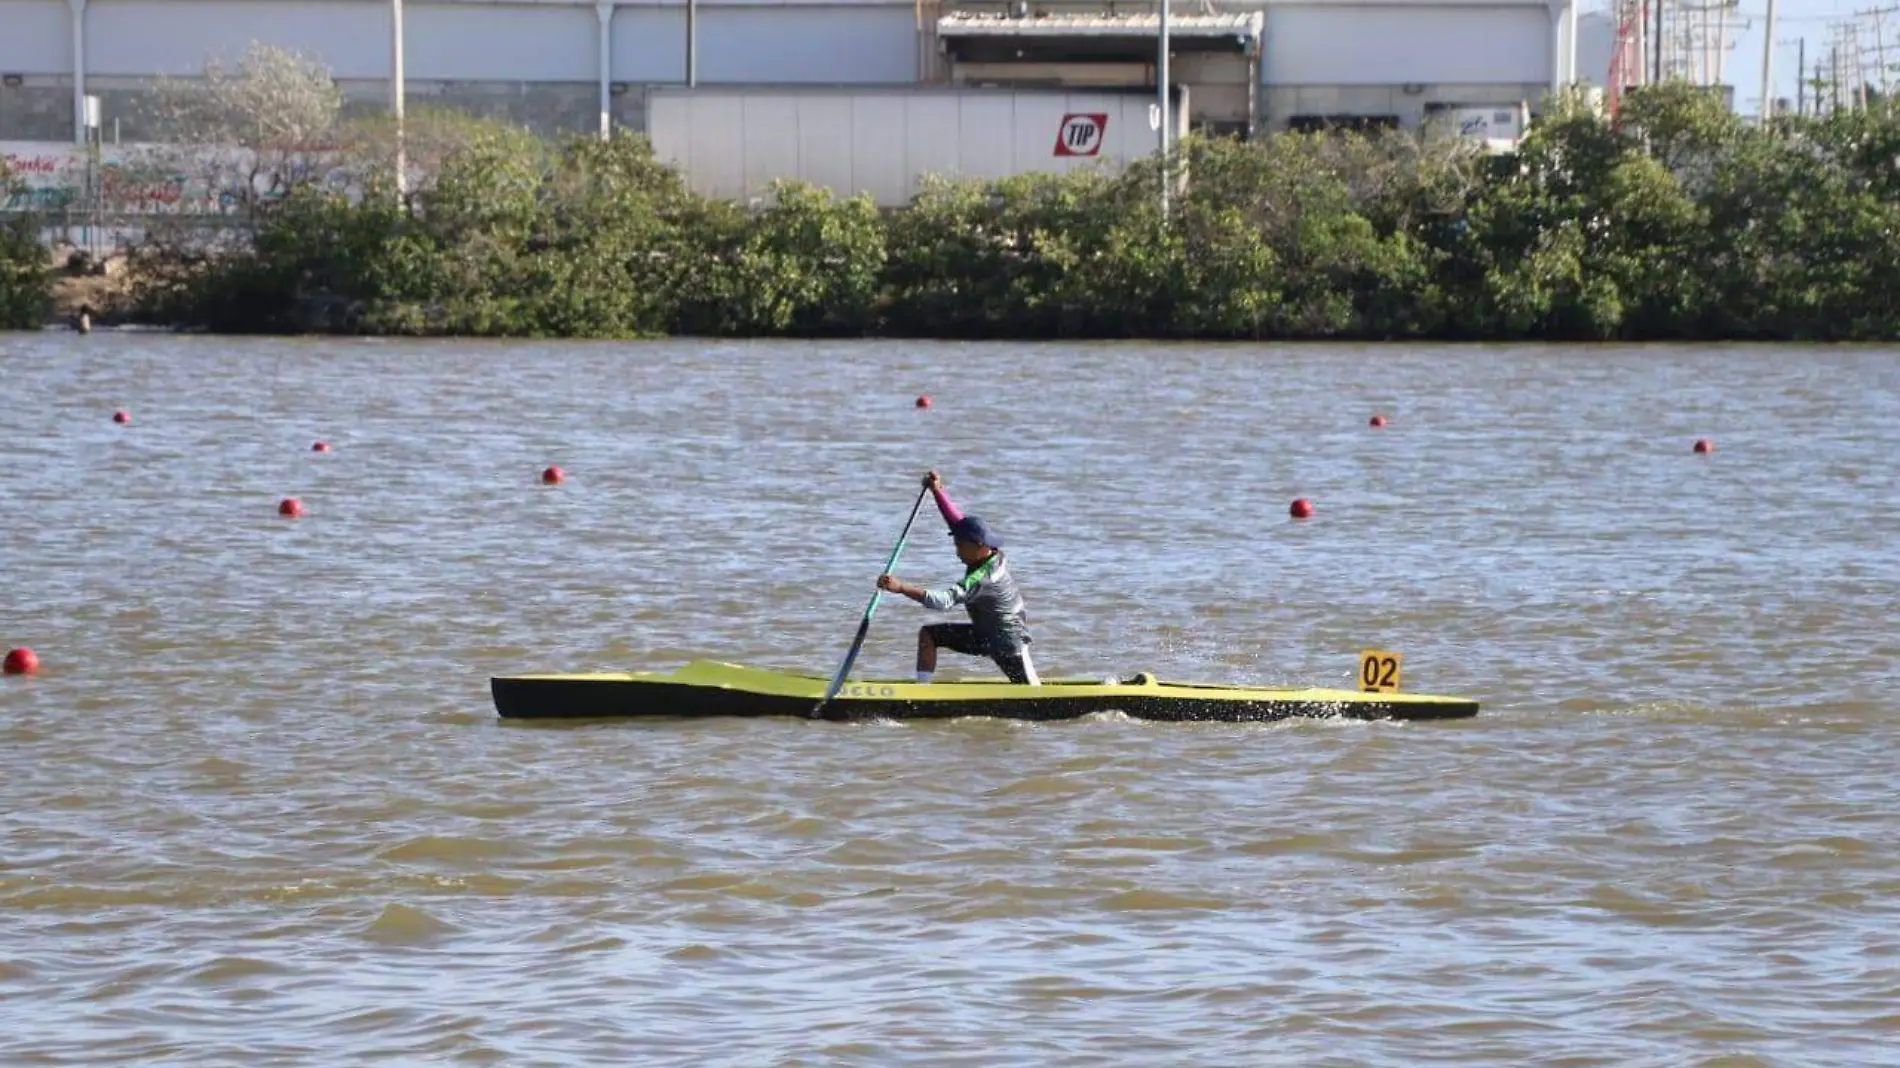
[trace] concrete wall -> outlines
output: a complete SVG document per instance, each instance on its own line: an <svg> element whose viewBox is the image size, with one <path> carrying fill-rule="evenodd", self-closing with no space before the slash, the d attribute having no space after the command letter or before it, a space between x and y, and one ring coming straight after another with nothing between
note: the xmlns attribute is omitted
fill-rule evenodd
<svg viewBox="0 0 1900 1068"><path fill-rule="evenodd" d="M1551 16L1544 3L1529 5L1388 5L1367 6L1328 4L1270 6L1267 13L1262 81L1269 86L1467 83L1546 83L1550 80L1553 49Z"/></svg>
<svg viewBox="0 0 1900 1068"><path fill-rule="evenodd" d="M1260 122L1268 129L1279 128L1297 116L1395 116L1404 127L1416 127L1432 104L1513 104L1526 100L1534 106L1548 93L1559 48L1551 8L1543 2L1459 2L1407 3L1402 0L1364 4L1300 0L1268 5L1261 68Z"/></svg>
<svg viewBox="0 0 1900 1068"><path fill-rule="evenodd" d="M87 91L101 97L104 135L140 140L151 131L138 106L139 88L153 75L194 76L212 58L230 64L254 41L302 51L328 65L348 97L374 107L388 100L390 14L388 0L89 0L84 13ZM405 82L407 98L418 104L434 102L517 121L543 132L598 130L601 21L594 0L408 0L405 4ZM697 72L700 84L757 83L889 85L916 82L920 62L915 8L909 0L811 0L764 4L751 0L705 0L699 5ZM67 0L0 0L0 75L17 75L18 86L0 85L0 140L73 140L73 20ZM609 106L615 119L638 128L644 120L644 86L683 82L687 70L684 0L615 0L608 25L610 81L620 85Z"/></svg>
<svg viewBox="0 0 1900 1068"><path fill-rule="evenodd" d="M71 15L66 0L0 0L0 73L39 74L69 73L72 68Z"/></svg>
<svg viewBox="0 0 1900 1068"><path fill-rule="evenodd" d="M1257 85L1235 59L1176 57L1175 77L1193 88L1197 115L1231 122L1255 113L1268 130L1296 115L1382 114L1413 123L1430 102L1500 104L1539 99L1551 83L1554 19L1541 0L1220 0L1221 10L1264 9L1267 18ZM105 137L141 141L154 133L139 109L140 89L151 76L196 74L210 57L234 61L253 40L304 50L331 67L354 109L379 109L388 98L388 0L88 0L85 12L87 90L102 98ZM601 19L592 0L405 0L406 94L415 105L437 102L519 122L545 133L599 129ZM701 85L892 85L913 83L926 73L914 0L703 0L699 9L698 74ZM73 22L67 0L0 0L0 73L21 84L0 86L0 141L73 139ZM684 0L627 0L615 3L608 30L612 118L635 129L644 129L646 88L683 82L686 52ZM934 19L938 4L925 0L921 18Z"/></svg>
<svg viewBox="0 0 1900 1068"><path fill-rule="evenodd" d="M1580 13L1578 29L1578 80L1602 88L1607 88L1609 69L1615 48L1616 25L1612 17L1605 12Z"/></svg>

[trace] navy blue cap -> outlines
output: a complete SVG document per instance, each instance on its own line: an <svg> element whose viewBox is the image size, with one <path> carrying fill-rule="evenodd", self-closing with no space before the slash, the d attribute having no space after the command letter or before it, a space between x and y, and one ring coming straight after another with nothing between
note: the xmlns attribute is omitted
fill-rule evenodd
<svg viewBox="0 0 1900 1068"><path fill-rule="evenodd" d="M1003 548L1001 539L992 532L981 518L973 515L966 515L951 526L950 537L995 549Z"/></svg>

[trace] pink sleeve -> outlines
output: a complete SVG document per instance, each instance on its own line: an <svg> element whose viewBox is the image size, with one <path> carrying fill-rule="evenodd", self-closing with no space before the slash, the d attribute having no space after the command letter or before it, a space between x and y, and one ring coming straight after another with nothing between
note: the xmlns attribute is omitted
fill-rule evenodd
<svg viewBox="0 0 1900 1068"><path fill-rule="evenodd" d="M947 525L953 525L963 518L963 514L951 500L942 488L933 488L933 493L937 505Z"/></svg>

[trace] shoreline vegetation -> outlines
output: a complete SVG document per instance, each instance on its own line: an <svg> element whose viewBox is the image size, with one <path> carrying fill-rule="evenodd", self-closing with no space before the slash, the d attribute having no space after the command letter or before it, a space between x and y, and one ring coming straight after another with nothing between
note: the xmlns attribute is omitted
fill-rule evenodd
<svg viewBox="0 0 1900 1068"><path fill-rule="evenodd" d="M1407 132L1272 135L1253 142L1188 139L1173 162L1174 198L1164 215L1159 160L1142 160L1118 174L1031 175L990 182L931 181L908 207L891 211L804 185L782 184L760 205L701 198L636 135L544 141L517 127L447 113L412 114L405 128L407 189L394 187L394 131L386 118L344 122L327 70L291 55L256 48L235 71L158 89L183 144L228 146L244 156L204 182L241 191L213 228L191 215L163 218L96 289L93 320L215 332L527 337L921 337L965 339L1878 340L1900 338L1900 109L1887 101L1818 118L1779 117L1765 127L1744 122L1707 93L1681 83L1630 91L1613 121L1571 96L1558 98L1514 154L1487 156L1471 144ZM37 328L47 319L55 281L32 219L0 220L0 327ZM323 144L319 153L269 147Z"/></svg>

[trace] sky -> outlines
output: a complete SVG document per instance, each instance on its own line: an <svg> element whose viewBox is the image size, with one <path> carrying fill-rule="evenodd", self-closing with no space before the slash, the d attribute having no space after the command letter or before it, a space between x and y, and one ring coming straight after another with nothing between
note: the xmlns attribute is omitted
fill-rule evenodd
<svg viewBox="0 0 1900 1068"><path fill-rule="evenodd" d="M1869 11L1878 7L1900 6L1900 0L1777 0L1773 73L1777 95L1793 100L1796 95L1799 39L1806 38L1809 67L1831 47L1835 23L1851 19L1857 11ZM1724 80L1735 87L1736 111L1753 115L1760 112L1761 88L1760 72L1767 0L1740 0L1739 13L1750 24L1724 62ZM1889 65L1900 65L1900 10L1883 14L1882 31L1889 48ZM1587 2L1580 10L1607 10L1607 3ZM1865 34L1863 50L1872 49L1871 27Z"/></svg>

